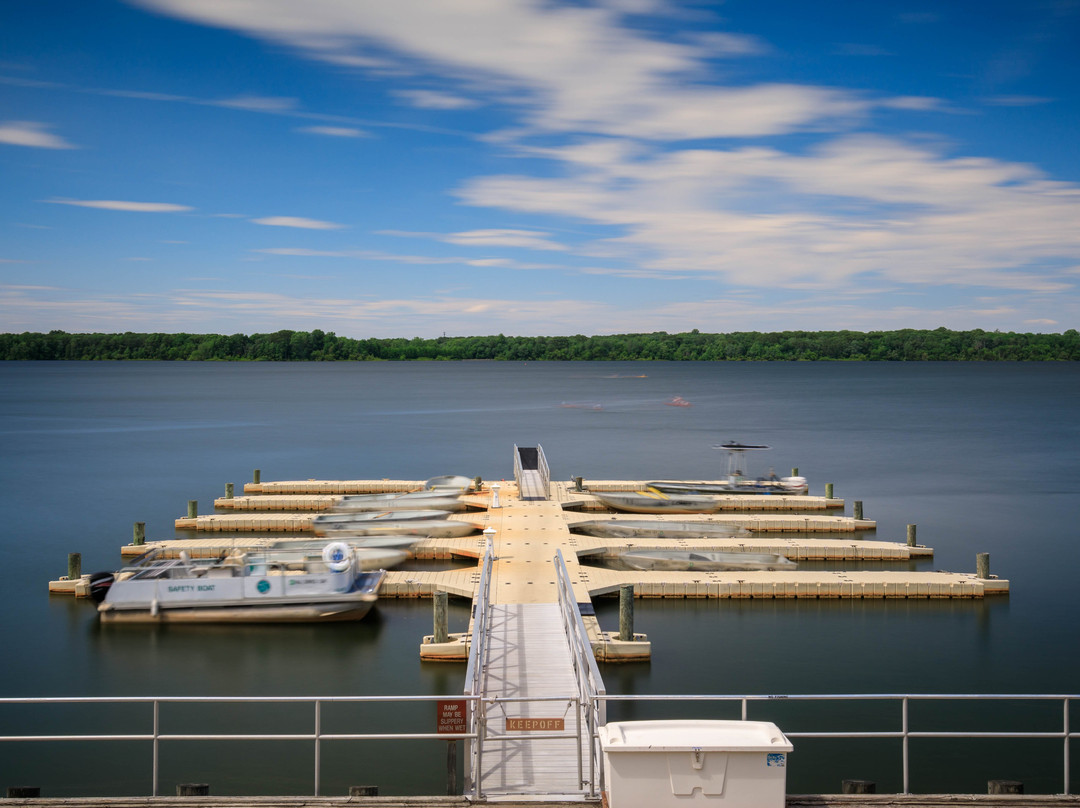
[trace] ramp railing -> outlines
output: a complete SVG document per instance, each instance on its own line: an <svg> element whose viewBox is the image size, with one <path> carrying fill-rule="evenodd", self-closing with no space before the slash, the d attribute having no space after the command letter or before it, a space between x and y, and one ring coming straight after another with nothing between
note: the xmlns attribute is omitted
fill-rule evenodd
<svg viewBox="0 0 1080 808"><path fill-rule="evenodd" d="M473 602L470 631L471 637L464 689L464 694L469 701L468 733L464 761L465 793L472 792L475 800L479 798L480 779L483 735L486 725L485 708L482 698L482 666L487 654L490 611L490 591L491 575L494 557L493 546L488 541L481 566L481 576Z"/></svg>

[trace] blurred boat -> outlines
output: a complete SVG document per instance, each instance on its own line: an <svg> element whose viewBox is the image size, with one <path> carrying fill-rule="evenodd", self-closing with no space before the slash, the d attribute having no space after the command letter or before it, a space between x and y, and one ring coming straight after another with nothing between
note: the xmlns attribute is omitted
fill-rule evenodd
<svg viewBox="0 0 1080 808"><path fill-rule="evenodd" d="M460 493L464 493L472 488L474 481L472 478L459 475L443 475L431 478L424 482L423 490L428 491L436 490L439 491L456 491Z"/></svg>
<svg viewBox="0 0 1080 808"><path fill-rule="evenodd" d="M450 511L429 510L417 509L397 511L391 510L322 514L315 517L312 522L313 529L318 535L326 531L348 529L355 525L360 526L375 522L400 523L419 520L431 521L449 517Z"/></svg>
<svg viewBox="0 0 1080 808"><path fill-rule="evenodd" d="M708 513L718 509L719 503L715 497L688 493L668 493L650 488L642 491L630 492L590 491L602 504L611 509L624 512L657 514L662 513Z"/></svg>
<svg viewBox="0 0 1080 808"><path fill-rule="evenodd" d="M450 490L434 490L396 494L345 495L334 507L334 512L341 513L406 509L423 510L440 510L448 512L464 511L467 505L459 499L460 495Z"/></svg>
<svg viewBox="0 0 1080 808"><path fill-rule="evenodd" d="M347 540L351 537L362 537L383 535L396 536L413 536L419 538L452 538L468 536L478 531L476 526L468 523L438 519L384 522L377 521L351 522L331 522L313 526L317 535L341 537Z"/></svg>
<svg viewBox="0 0 1080 808"><path fill-rule="evenodd" d="M366 536L343 536L335 536L335 540L344 542L356 550L386 549L391 550L407 551L420 540L417 536L386 535ZM319 549L327 542L319 539L297 539L275 541L267 547L268 551L283 550L314 551Z"/></svg>
<svg viewBox="0 0 1080 808"><path fill-rule="evenodd" d="M99 602L99 617L102 622L266 623L359 620L373 607L386 573L384 569L366 571L377 557L397 564L407 553L385 549L361 553L340 542L329 542L317 552L280 550L233 554L221 558L193 560L183 551L178 559L158 559L152 550L135 564L115 573L107 586L102 583L92 594Z"/></svg>
<svg viewBox="0 0 1080 808"><path fill-rule="evenodd" d="M619 520L612 519L582 522L570 525L571 532L602 538L629 538L648 537L677 539L682 538L726 538L749 535L750 531L738 526L713 522L675 521L659 520Z"/></svg>
<svg viewBox="0 0 1080 808"><path fill-rule="evenodd" d="M624 552L619 557L619 561L636 570L686 571L691 570L712 571L735 570L768 570L795 569L797 565L782 555L735 552L708 551L649 550L642 549Z"/></svg>
<svg viewBox="0 0 1080 808"><path fill-rule="evenodd" d="M795 496L808 494L808 483L806 478L801 476L778 477L770 470L768 475L751 478L744 475L745 464L744 455L749 452L769 450L770 446L764 445L744 444L733 441L713 446L728 453L726 480L715 482L655 481L648 483L649 487L670 494L701 494L710 495L751 494L768 494Z"/></svg>
<svg viewBox="0 0 1080 808"><path fill-rule="evenodd" d="M666 402L665 403L666 405L680 407L688 407L692 406L692 404L679 396L675 396Z"/></svg>

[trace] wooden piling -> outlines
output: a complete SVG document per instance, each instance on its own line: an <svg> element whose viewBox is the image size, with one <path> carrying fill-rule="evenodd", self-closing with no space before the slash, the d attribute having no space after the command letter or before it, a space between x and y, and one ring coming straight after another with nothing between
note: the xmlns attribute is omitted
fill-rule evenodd
<svg viewBox="0 0 1080 808"><path fill-rule="evenodd" d="M795 477L799 476L799 468L794 466L791 470L791 477Z"/></svg>
<svg viewBox="0 0 1080 808"><path fill-rule="evenodd" d="M434 624L434 637L433 642L437 644L447 643L449 641L448 626L448 593L445 591L436 591L433 596Z"/></svg>
<svg viewBox="0 0 1080 808"><path fill-rule="evenodd" d="M981 579L990 579L989 562L990 557L988 553L977 553L976 558L976 576Z"/></svg>
<svg viewBox="0 0 1080 808"><path fill-rule="evenodd" d="M230 499L234 499L234 484L230 482L225 484L225 498Z"/></svg>
<svg viewBox="0 0 1080 808"><path fill-rule="evenodd" d="M359 786L354 785L349 787L349 797L355 797L378 796L378 786L369 786L371 785Z"/></svg>
<svg viewBox="0 0 1080 808"><path fill-rule="evenodd" d="M583 477L579 476L574 477L575 491L577 492L581 492L584 490L583 485Z"/></svg>
<svg viewBox="0 0 1080 808"><path fill-rule="evenodd" d="M447 750L447 796L456 796L458 792L457 789L457 742L454 740L449 740Z"/></svg>
<svg viewBox="0 0 1080 808"><path fill-rule="evenodd" d="M833 499L834 497L833 491L834 491L834 483L827 483L825 486L825 495L826 499Z"/></svg>
<svg viewBox="0 0 1080 808"><path fill-rule="evenodd" d="M853 518L856 520L863 520L863 502L859 500L855 500L853 503Z"/></svg>
<svg viewBox="0 0 1080 808"><path fill-rule="evenodd" d="M68 571L67 576L69 580L74 581L81 579L81 553L68 553Z"/></svg>
<svg viewBox="0 0 1080 808"><path fill-rule="evenodd" d="M634 588L632 584L620 585L619 620L619 641L632 641L634 637Z"/></svg>
<svg viewBox="0 0 1080 808"><path fill-rule="evenodd" d="M187 518L191 519L197 517L197 500L189 500L187 510Z"/></svg>
<svg viewBox="0 0 1080 808"><path fill-rule="evenodd" d="M135 522L133 528L133 545L143 545L145 542L145 522Z"/></svg>
<svg viewBox="0 0 1080 808"><path fill-rule="evenodd" d="M916 524L908 524L907 529L906 542L908 547L913 547L917 546L916 539Z"/></svg>
<svg viewBox="0 0 1080 808"><path fill-rule="evenodd" d="M476 476L473 481L474 490L478 492L482 490L483 481L481 476Z"/></svg>
<svg viewBox="0 0 1080 808"><path fill-rule="evenodd" d="M1023 782L1014 780L988 780L988 794L1024 794Z"/></svg>
<svg viewBox="0 0 1080 808"><path fill-rule="evenodd" d="M203 783L188 783L186 784L177 784L176 789L176 796L180 797L205 796L209 796L209 784Z"/></svg>
<svg viewBox="0 0 1080 808"><path fill-rule="evenodd" d="M261 484L261 473L260 469L254 469L253 474L253 484Z"/></svg>

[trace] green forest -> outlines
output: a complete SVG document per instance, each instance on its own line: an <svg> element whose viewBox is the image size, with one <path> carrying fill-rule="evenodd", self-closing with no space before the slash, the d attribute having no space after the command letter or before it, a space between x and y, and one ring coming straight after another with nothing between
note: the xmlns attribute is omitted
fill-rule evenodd
<svg viewBox="0 0 1080 808"><path fill-rule="evenodd" d="M266 334L69 333L65 332L0 334L0 358L7 360L75 360L262 361L438 361L485 360L508 361L600 361L623 360L738 361L1080 361L1080 336L1074 328L1059 334L1010 333L978 331L937 330L746 332L711 334L694 331L676 334L661 332L617 335L528 337L486 336L423 338L355 339L317 330L311 332L284 330Z"/></svg>

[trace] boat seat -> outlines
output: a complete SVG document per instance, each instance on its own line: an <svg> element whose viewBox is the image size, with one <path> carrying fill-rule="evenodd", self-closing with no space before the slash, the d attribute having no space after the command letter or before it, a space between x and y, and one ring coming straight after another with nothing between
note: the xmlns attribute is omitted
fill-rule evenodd
<svg viewBox="0 0 1080 808"><path fill-rule="evenodd" d="M235 576L235 568L231 566L222 566L208 569L205 574L205 577L210 578L230 578Z"/></svg>

